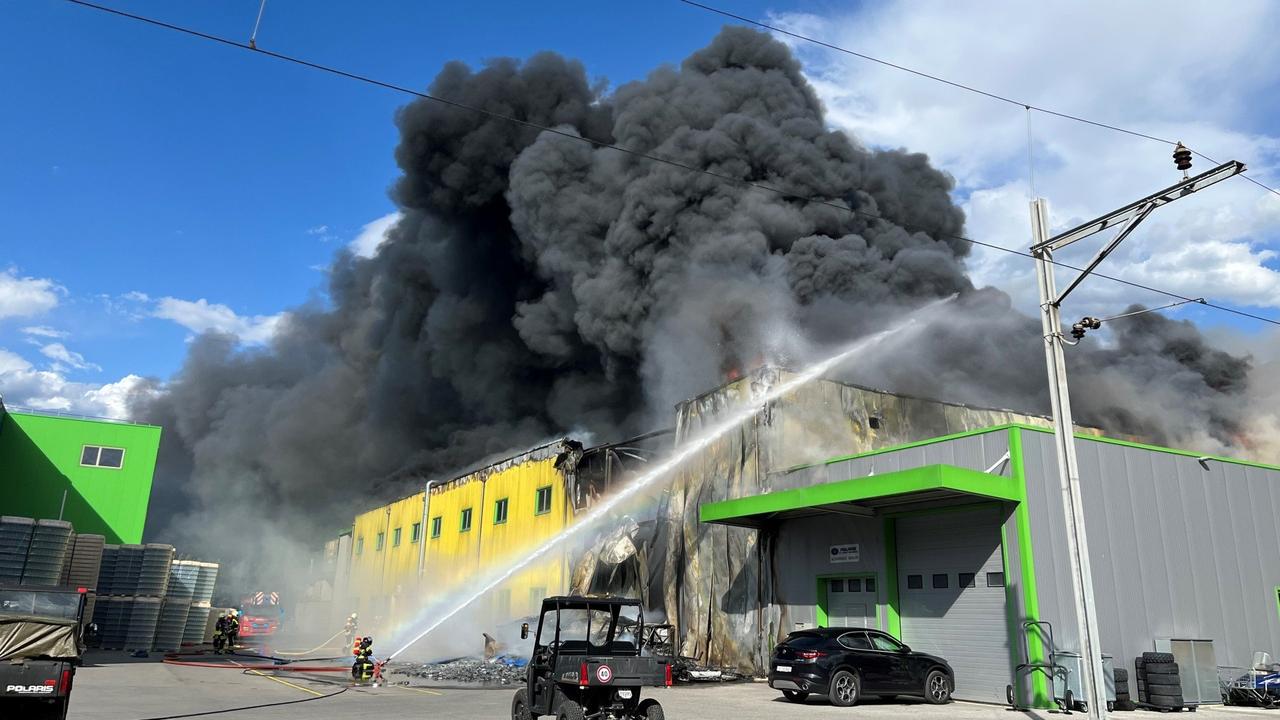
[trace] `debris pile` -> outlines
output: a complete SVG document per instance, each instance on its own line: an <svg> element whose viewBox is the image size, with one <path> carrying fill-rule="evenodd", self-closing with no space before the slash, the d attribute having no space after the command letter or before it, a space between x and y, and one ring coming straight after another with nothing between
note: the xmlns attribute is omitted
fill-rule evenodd
<svg viewBox="0 0 1280 720"><path fill-rule="evenodd" d="M439 663L416 665L408 665L396 668L398 674L419 678L437 683L456 683L490 685L508 685L524 682L527 660L506 656L499 656L492 662L487 662L477 659L462 659Z"/></svg>

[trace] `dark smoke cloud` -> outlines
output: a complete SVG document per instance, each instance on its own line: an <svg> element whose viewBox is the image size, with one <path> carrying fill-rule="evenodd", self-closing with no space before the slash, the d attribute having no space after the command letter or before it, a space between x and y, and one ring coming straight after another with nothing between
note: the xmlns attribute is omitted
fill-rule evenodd
<svg viewBox="0 0 1280 720"><path fill-rule="evenodd" d="M433 94L791 193L787 197L425 101L410 103L395 117L402 137L394 155L403 173L390 192L404 215L374 258L337 257L330 280L331 309L301 307L264 351L239 350L231 337L202 336L160 398L136 407L137 416L163 423L167 431L150 529L154 536L218 544L243 562L267 526L304 543L329 535L378 498L406 489L406 478L448 472L558 433L583 429L605 438L667 424L671 403L719 384L724 369L763 357L796 364L864 333L909 307L957 292L962 298L905 358L853 370L854 379L950 399L1039 410L1045 407L1037 322L1012 310L1003 292L973 289L964 270L963 215L950 199L952 181L918 153L867 149L825 126L822 107L787 48L764 34L730 27L678 67L664 67L609 94L588 82L583 66L547 52L523 62L504 58L477 71L451 62L430 85ZM1167 420L1176 410L1224 435L1232 431L1231 399L1244 386L1245 362L1207 349L1192 327L1149 316L1117 331L1111 348L1090 353L1085 375L1108 390L1082 399L1082 419L1154 434L1186 430ZM797 197L835 202L883 219L871 219Z"/></svg>

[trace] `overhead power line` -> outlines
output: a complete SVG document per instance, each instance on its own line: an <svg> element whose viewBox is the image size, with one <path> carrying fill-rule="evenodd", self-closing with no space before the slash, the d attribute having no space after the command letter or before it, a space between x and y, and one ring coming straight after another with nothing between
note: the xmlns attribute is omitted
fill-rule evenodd
<svg viewBox="0 0 1280 720"><path fill-rule="evenodd" d="M289 63L390 90L576 141L612 150L695 173L700 173L723 181L772 193L789 199L823 205L871 220L888 221L884 217L861 211L823 198L802 195L754 181L746 180L665 157L628 148L471 105L451 100L378 79L250 45L227 38L82 0L65 0L73 4L228 46L267 56ZM1094 276L1121 284L1183 301L1191 301L1196 299L1128 280L1095 272ZM1033 254L955 234L935 233L943 237L994 250L1034 259ZM1270 324L1280 326L1280 321L1209 302L1202 302L1205 306ZM1060 261L1050 261L1057 266L1077 271L1083 269ZM927 232L922 228L903 226L905 230Z"/></svg>
<svg viewBox="0 0 1280 720"><path fill-rule="evenodd" d="M1048 108L942 77L843 47L693 0L677 0L681 3L783 35L917 76L998 101L1056 117L1170 145L1176 145L1178 141ZM1253 178L1246 173L1242 175L1245 179L1280 197L1280 191ZM1206 155L1193 150L1196 155L1215 164L1220 164Z"/></svg>

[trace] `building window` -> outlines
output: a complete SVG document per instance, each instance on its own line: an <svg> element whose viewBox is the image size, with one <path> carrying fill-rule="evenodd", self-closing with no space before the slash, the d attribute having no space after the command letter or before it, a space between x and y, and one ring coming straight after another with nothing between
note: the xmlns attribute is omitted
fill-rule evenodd
<svg viewBox="0 0 1280 720"><path fill-rule="evenodd" d="M531 607L537 609L545 598L546 596L546 588L543 586L529 588L529 601Z"/></svg>
<svg viewBox="0 0 1280 720"><path fill-rule="evenodd" d="M507 498L503 498L495 501L494 520L495 525L507 522L509 502Z"/></svg>
<svg viewBox="0 0 1280 720"><path fill-rule="evenodd" d="M847 587L849 592L862 592L862 580L858 578L854 578L847 581Z"/></svg>
<svg viewBox="0 0 1280 720"><path fill-rule="evenodd" d="M976 586L974 573L959 573L959 588L972 588Z"/></svg>
<svg viewBox="0 0 1280 720"><path fill-rule="evenodd" d="M866 578L864 582L864 588L866 592L871 593L876 592L876 582L874 578Z"/></svg>
<svg viewBox="0 0 1280 720"><path fill-rule="evenodd" d="M833 593L844 592L844 581L841 579L833 579L829 581L829 591Z"/></svg>
<svg viewBox="0 0 1280 720"><path fill-rule="evenodd" d="M440 537L442 532L442 516L437 516L432 518L431 523L431 538L435 539Z"/></svg>
<svg viewBox="0 0 1280 720"><path fill-rule="evenodd" d="M907 580L907 585L908 589L923 589L923 582L922 575L908 575Z"/></svg>
<svg viewBox="0 0 1280 720"><path fill-rule="evenodd" d="M392 541L392 546L396 547L400 546L402 537L402 528L398 527L393 530Z"/></svg>
<svg viewBox="0 0 1280 720"><path fill-rule="evenodd" d="M363 552L364 542L363 536L356 539L355 555L362 555Z"/></svg>
<svg viewBox="0 0 1280 720"><path fill-rule="evenodd" d="M947 589L949 586L949 576L946 574L932 574L932 587L935 589Z"/></svg>
<svg viewBox="0 0 1280 720"><path fill-rule="evenodd" d="M411 533L411 543L416 543L420 541L421 537L421 530L422 526L421 522L416 522L412 524Z"/></svg>
<svg viewBox="0 0 1280 720"><path fill-rule="evenodd" d="M375 547L375 551L379 551L383 550L385 543L385 532L378 532L376 538Z"/></svg>
<svg viewBox="0 0 1280 720"><path fill-rule="evenodd" d="M881 418L874 416L870 416L868 419L869 428L874 429L880 429L882 424Z"/></svg>
<svg viewBox="0 0 1280 720"><path fill-rule="evenodd" d="M461 511L460 532L466 532L471 529L472 521L472 508L467 508Z"/></svg>
<svg viewBox="0 0 1280 720"><path fill-rule="evenodd" d="M1005 578L1003 572L990 572L986 574L987 586L990 587L1005 587Z"/></svg>
<svg viewBox="0 0 1280 720"><path fill-rule="evenodd" d="M80 464L84 466L118 469L122 468L125 450L120 448L86 445L83 446Z"/></svg>
<svg viewBox="0 0 1280 720"><path fill-rule="evenodd" d="M510 616L511 612L511 591L508 587L499 591L497 597L496 609L499 619L504 620Z"/></svg>
<svg viewBox="0 0 1280 720"><path fill-rule="evenodd" d="M535 514L538 515L550 513L552 505L552 486L547 486L537 489L536 493Z"/></svg>

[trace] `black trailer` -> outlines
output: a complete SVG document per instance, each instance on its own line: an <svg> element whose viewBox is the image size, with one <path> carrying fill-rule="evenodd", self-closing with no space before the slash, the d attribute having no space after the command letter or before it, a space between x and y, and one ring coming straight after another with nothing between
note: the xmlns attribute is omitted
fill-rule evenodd
<svg viewBox="0 0 1280 720"><path fill-rule="evenodd" d="M75 588L45 587L0 584L0 716L36 720L62 720L66 717L75 671L84 650L81 631L85 601L85 590Z"/></svg>
<svg viewBox="0 0 1280 720"><path fill-rule="evenodd" d="M673 683L671 658L646 655L642 647L644 632L643 614L639 601L613 598L551 597L543 601L536 637L524 687L517 691L512 704L512 720L531 720L543 715L554 715L560 720L664 720L662 706L654 699L640 699L643 686L669 687ZM528 638L529 625L523 624L521 637Z"/></svg>

